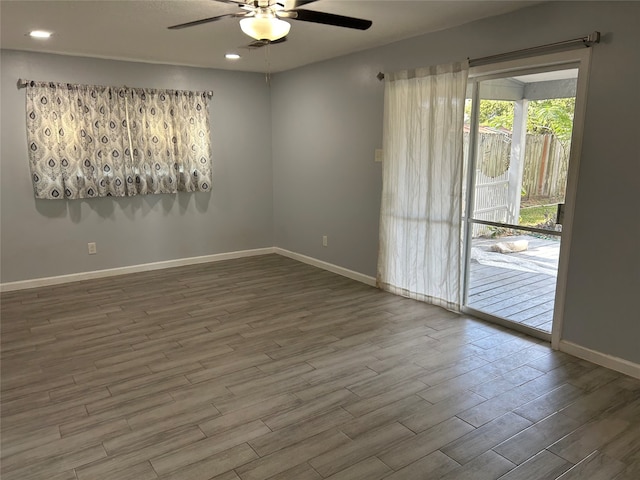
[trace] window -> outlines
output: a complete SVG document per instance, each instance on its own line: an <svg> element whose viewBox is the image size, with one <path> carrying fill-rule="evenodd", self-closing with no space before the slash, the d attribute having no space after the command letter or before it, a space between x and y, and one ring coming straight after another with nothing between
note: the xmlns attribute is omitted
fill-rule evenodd
<svg viewBox="0 0 640 480"><path fill-rule="evenodd" d="M27 135L30 166L35 196L40 199L73 199L112 196L128 196L144 194L175 193L179 191L210 191L212 183L210 132L207 93L171 90L161 90L29 82L27 86L26 106L27 110Z"/></svg>

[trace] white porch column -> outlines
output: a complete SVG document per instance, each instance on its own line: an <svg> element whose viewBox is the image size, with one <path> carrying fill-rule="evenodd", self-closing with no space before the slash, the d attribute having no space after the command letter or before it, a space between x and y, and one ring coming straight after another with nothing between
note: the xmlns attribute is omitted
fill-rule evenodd
<svg viewBox="0 0 640 480"><path fill-rule="evenodd" d="M518 224L520 205L522 182L525 154L526 132L527 128L528 100L523 99L514 102L514 115L512 137L510 159L507 210L507 223Z"/></svg>

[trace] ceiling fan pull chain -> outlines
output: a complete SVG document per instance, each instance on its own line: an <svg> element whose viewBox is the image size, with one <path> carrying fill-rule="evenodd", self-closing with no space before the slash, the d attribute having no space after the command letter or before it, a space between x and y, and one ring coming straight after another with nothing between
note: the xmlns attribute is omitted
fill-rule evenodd
<svg viewBox="0 0 640 480"><path fill-rule="evenodd" d="M265 53L266 71L265 75L265 79L266 83L270 86L271 82L271 74L270 55L270 51L271 45L269 41L266 46Z"/></svg>

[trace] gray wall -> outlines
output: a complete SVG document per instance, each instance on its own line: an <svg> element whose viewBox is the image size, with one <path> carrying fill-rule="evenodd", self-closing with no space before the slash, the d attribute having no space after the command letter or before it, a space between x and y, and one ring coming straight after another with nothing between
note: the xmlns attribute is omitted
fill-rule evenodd
<svg viewBox="0 0 640 480"><path fill-rule="evenodd" d="M270 92L263 75L203 69L145 64L11 51L1 51L1 190L1 282L8 282L249 249L273 246L272 175L270 109ZM77 83L199 90L211 90L215 93L210 103L214 176L212 193L180 193L176 195L152 195L129 198L106 198L65 201L35 200L32 192L26 147L25 92L16 88L18 77L30 79ZM97 255L87 255L87 242L97 242Z"/></svg>
<svg viewBox="0 0 640 480"><path fill-rule="evenodd" d="M379 70L369 65L367 57L363 61L351 61L350 57L302 69L288 74L278 75L273 82L272 115L274 174L274 233L276 246L307 255L369 275L375 275L381 185L381 163L374 163L375 149L381 148L382 122L382 86L375 76ZM328 235L328 247L322 247L322 235Z"/></svg>
<svg viewBox="0 0 640 480"><path fill-rule="evenodd" d="M638 128L640 64L638 50L640 43L640 3L552 2L534 7L276 75L272 87L274 190L274 236L276 245L370 275L376 274L379 205L381 189L380 165L374 163L374 150L382 145L383 86L373 78L379 70L390 71L473 58L581 36L599 29L605 40L593 50L582 155L571 250L563 338L595 350L640 363L640 315L636 304L639 292L640 256L638 246L640 155ZM321 247L321 235L329 235L329 247Z"/></svg>

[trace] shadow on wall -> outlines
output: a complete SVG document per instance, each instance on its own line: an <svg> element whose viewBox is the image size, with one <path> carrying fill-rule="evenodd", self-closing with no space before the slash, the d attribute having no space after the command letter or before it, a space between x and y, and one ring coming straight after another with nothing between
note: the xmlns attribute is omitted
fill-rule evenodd
<svg viewBox="0 0 640 480"><path fill-rule="evenodd" d="M208 209L212 193L213 192L180 192L176 194L164 194L142 195L130 197L107 197L72 200L52 200L34 199L36 210L43 216L50 218L68 218L75 223L79 223L82 219L82 212L87 208L96 213L101 219L115 219L116 210L123 212L128 219L135 220L141 215L156 214L161 213L166 216L174 209L177 203L180 214L184 214L194 208L199 213L205 213Z"/></svg>

